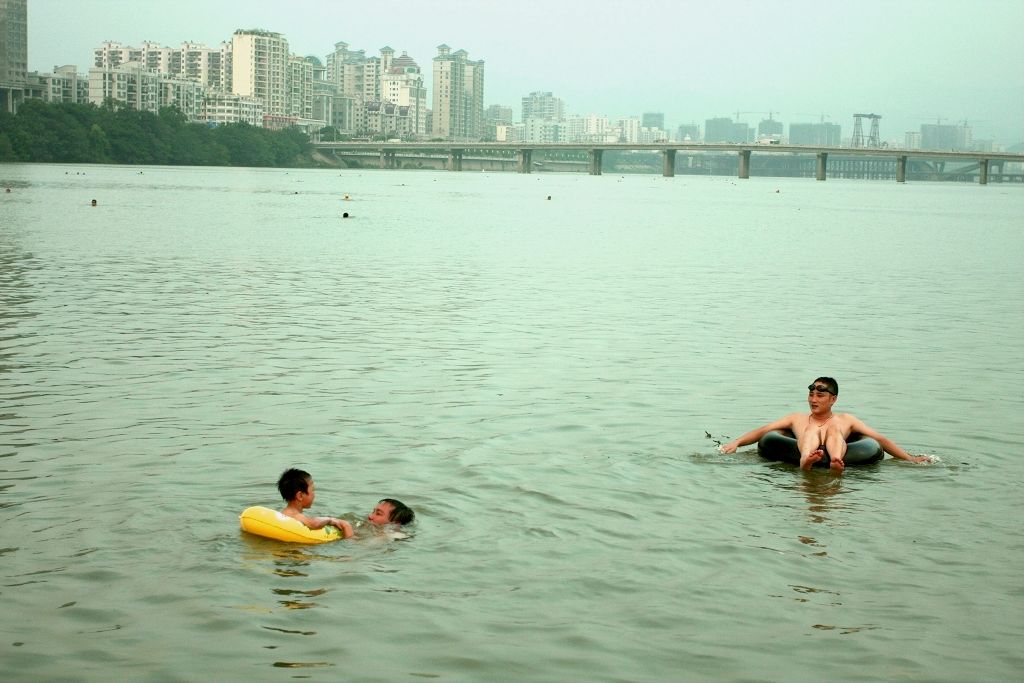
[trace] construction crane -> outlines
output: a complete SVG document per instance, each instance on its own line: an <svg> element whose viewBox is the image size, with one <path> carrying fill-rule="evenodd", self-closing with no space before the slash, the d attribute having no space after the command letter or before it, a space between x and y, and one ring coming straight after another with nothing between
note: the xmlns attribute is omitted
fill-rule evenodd
<svg viewBox="0 0 1024 683"><path fill-rule="evenodd" d="M822 113L795 113L792 115L799 116L819 116L820 118L819 123L823 124L825 119L828 118L830 119L832 117L830 115Z"/></svg>

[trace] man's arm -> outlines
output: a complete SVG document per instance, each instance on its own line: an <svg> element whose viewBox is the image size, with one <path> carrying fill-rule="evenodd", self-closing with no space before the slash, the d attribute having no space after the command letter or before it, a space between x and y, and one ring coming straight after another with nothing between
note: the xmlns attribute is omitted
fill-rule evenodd
<svg viewBox="0 0 1024 683"><path fill-rule="evenodd" d="M719 447L721 453L729 454L733 453L739 448L756 442L767 433L774 430L792 429L794 413L773 422L764 425L748 432L737 438Z"/></svg>
<svg viewBox="0 0 1024 683"><path fill-rule="evenodd" d="M885 436L874 430L857 418L853 417L851 423L852 431L874 439L880 444L884 451L896 458L916 463L927 462L931 462L931 458L924 456L915 456L911 455Z"/></svg>

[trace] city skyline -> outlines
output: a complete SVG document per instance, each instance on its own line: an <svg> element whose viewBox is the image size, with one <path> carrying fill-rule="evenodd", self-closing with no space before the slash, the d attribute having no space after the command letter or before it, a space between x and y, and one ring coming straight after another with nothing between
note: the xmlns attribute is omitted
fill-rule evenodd
<svg viewBox="0 0 1024 683"><path fill-rule="evenodd" d="M880 113L883 140L899 140L924 124L969 122L976 139L994 139L1003 146L1024 142L1024 57L1015 48L1019 27L1024 24L1024 3L988 0L966 8L960 3L906 1L895 7L873 0L828 10L806 0L778 3L767 10L762 3L739 3L723 9L690 3L645 0L610 9L570 0L551 7L531 0L511 6L503 3L442 0L426 5L398 0L383 14L359 13L352 4L312 2L300 13L274 2L198 4L192 0L179 0L174 12L139 14L136 4L125 0L29 0L29 70L47 71L67 63L87 71L96 47L108 39L133 45L148 40L173 46L189 40L215 46L241 28L260 28L285 34L294 53L322 58L341 40L372 55L386 44L427 66L441 43L460 46L487 65L484 105L506 105L518 112L522 97L533 91L550 91L565 101L568 112L579 115L638 116L645 112L663 112L667 129L720 116L735 117L753 126L770 115L787 123L829 121L851 131L854 112ZM849 21L850 16L875 18L872 22ZM985 40L965 41L976 34Z"/></svg>

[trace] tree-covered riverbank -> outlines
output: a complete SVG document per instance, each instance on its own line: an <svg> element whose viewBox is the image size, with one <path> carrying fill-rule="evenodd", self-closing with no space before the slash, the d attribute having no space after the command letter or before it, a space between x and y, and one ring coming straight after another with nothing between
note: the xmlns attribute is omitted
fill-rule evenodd
<svg viewBox="0 0 1024 683"><path fill-rule="evenodd" d="M23 102L16 116L0 110L0 161L220 166L297 167L312 165L307 135L296 129L273 131L244 124L230 124L213 127L187 122L178 110L164 108L159 114L85 104L58 103L52 104L36 99Z"/></svg>

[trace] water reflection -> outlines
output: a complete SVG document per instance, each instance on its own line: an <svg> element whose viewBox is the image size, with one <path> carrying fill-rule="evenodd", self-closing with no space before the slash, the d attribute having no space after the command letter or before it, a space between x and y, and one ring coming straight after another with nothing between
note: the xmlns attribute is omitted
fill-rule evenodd
<svg viewBox="0 0 1024 683"><path fill-rule="evenodd" d="M829 521L829 514L838 510L848 511L850 506L842 503L836 497L846 492L843 478L821 472L801 470L797 485L804 496L807 503L808 518L814 523L820 524ZM804 537L800 537L803 543Z"/></svg>

